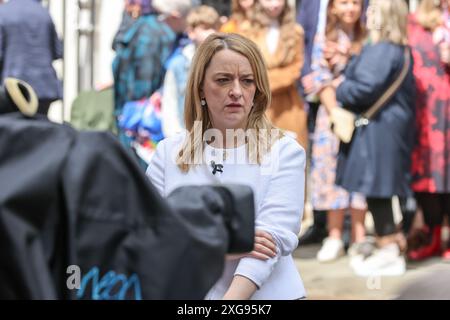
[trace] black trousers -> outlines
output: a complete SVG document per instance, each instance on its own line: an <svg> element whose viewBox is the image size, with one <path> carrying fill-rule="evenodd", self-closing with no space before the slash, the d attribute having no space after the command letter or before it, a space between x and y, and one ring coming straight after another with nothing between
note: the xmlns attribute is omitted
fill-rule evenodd
<svg viewBox="0 0 450 320"><path fill-rule="evenodd" d="M422 209L424 217L425 223L431 228L442 224L444 216L446 215L450 217L450 193L441 194L425 193L416 193L416 198L419 205Z"/></svg>
<svg viewBox="0 0 450 320"><path fill-rule="evenodd" d="M48 114L49 108L51 104L54 100L46 99L40 99L39 101L37 113L40 114L46 115Z"/></svg>
<svg viewBox="0 0 450 320"><path fill-rule="evenodd" d="M373 217L375 230L377 236L386 236L396 234L397 230L394 220L394 215L392 205L392 200L389 198L366 198L367 203L369 211L371 211Z"/></svg>

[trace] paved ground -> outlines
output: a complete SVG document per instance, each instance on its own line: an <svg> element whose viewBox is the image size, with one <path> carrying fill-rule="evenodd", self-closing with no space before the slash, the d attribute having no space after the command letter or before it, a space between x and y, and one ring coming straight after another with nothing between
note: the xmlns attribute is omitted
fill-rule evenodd
<svg viewBox="0 0 450 320"><path fill-rule="evenodd" d="M371 300L384 299L390 299L394 298L401 288L415 279L430 272L435 272L439 268L450 268L450 264L442 263L440 259L436 258L420 263L409 263L407 271L405 275L398 277L366 278L356 277L348 265L349 259L344 257L332 263L324 264L317 262L315 256L320 247L319 245L310 245L297 249L294 254L297 266L302 276L308 295L308 299L367 299Z"/></svg>

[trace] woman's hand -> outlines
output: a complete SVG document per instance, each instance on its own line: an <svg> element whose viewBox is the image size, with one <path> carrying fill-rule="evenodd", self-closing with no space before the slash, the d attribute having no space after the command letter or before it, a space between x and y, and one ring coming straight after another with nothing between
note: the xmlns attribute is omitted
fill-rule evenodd
<svg viewBox="0 0 450 320"><path fill-rule="evenodd" d="M301 78L301 82L304 89L304 93L307 95L311 94L312 93L316 90L314 83L314 74L312 73L310 73Z"/></svg>
<svg viewBox="0 0 450 320"><path fill-rule="evenodd" d="M237 254L227 255L226 258L228 260L232 260L239 259L245 257L252 257L261 260L267 260L276 256L277 252L276 246L275 242L270 233L260 230L256 230L255 233L254 249L250 253L242 254Z"/></svg>
<svg viewBox="0 0 450 320"><path fill-rule="evenodd" d="M342 75L337 78L333 80L332 79L331 86L335 89L337 89L341 83L345 80L345 77Z"/></svg>
<svg viewBox="0 0 450 320"><path fill-rule="evenodd" d="M338 43L331 41L327 41L325 46L324 49L324 57L328 62L330 66L330 68L334 68L336 66L345 66L347 63L350 57L350 46L340 45Z"/></svg>

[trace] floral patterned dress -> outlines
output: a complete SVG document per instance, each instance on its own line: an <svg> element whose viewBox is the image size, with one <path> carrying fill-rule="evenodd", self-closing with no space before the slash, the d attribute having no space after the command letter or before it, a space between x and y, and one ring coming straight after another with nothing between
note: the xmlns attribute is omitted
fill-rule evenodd
<svg viewBox="0 0 450 320"><path fill-rule="evenodd" d="M434 44L432 32L425 30L416 20L415 16L410 16L408 25L409 43L411 47L414 60L414 75L416 79L417 97L417 111L416 115L417 137L416 145L413 153L412 164L413 188L414 192L437 193L450 193L450 67L440 61L438 46Z"/></svg>
<svg viewBox="0 0 450 320"><path fill-rule="evenodd" d="M350 193L335 184L337 161L337 157L340 141L333 133L330 128L330 119L325 108L322 104L318 110L314 134L312 138L313 142L312 151L311 171L312 205L315 210L336 210L349 208L349 207L362 210L367 207L364 196L357 193ZM323 36L317 35L314 43L312 59L312 67L314 74L315 88L321 88L339 76L343 71L345 66L338 67L333 70L329 70L326 63L323 59L322 54L325 41ZM345 46L352 41L344 32L339 32L338 44Z"/></svg>

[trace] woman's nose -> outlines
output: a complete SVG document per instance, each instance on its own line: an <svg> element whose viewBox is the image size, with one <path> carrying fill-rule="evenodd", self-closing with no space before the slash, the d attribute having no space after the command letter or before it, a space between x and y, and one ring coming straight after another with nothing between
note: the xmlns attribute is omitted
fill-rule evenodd
<svg viewBox="0 0 450 320"><path fill-rule="evenodd" d="M230 96L234 97L235 98L240 98L242 95L242 90L240 82L237 80L233 82L233 85L230 91Z"/></svg>

